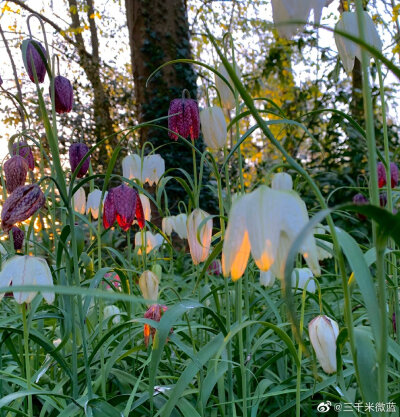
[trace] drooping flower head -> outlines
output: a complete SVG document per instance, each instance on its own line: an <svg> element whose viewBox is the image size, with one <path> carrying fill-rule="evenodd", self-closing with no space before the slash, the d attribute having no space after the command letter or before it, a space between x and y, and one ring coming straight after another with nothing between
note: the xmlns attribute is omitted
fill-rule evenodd
<svg viewBox="0 0 400 417"><path fill-rule="evenodd" d="M361 193L357 193L357 194L353 196L353 203L357 205L365 205L369 203L368 199L362 194ZM366 216L360 213L357 213L357 217L362 221L364 221L368 218Z"/></svg>
<svg viewBox="0 0 400 417"><path fill-rule="evenodd" d="M168 310L167 306L158 304L154 304L148 309L144 315L144 318L153 320L157 322L161 320L162 314ZM148 324L144 324L144 337L145 345L147 348L149 341L150 336L151 334L153 340L156 332L156 329L152 327Z"/></svg>
<svg viewBox="0 0 400 417"><path fill-rule="evenodd" d="M5 287L11 284L14 286L29 285L34 285L53 286L53 282L51 272L47 263L44 259L37 257L25 255L27 256L15 256L5 262L0 273L0 286ZM15 299L19 304L26 303L30 303L36 295L36 291L32 292L14 292ZM42 294L46 301L51 304L54 300L55 296L54 293L44 292ZM0 302L4 295L4 294L0 292Z"/></svg>
<svg viewBox="0 0 400 417"><path fill-rule="evenodd" d="M59 75L54 78L55 107L55 109L58 114L68 113L72 110L73 102L73 89L70 81L66 78ZM50 96L52 95L51 91L51 87L49 87Z"/></svg>
<svg viewBox="0 0 400 417"><path fill-rule="evenodd" d="M193 263L196 265L206 260L209 256L211 243L213 223L212 219L207 220L204 224L205 219L210 216L208 213L198 208L197 208L187 217L187 232L189 248Z"/></svg>
<svg viewBox="0 0 400 417"><path fill-rule="evenodd" d="M47 53L45 49L41 43L35 40L29 39L25 39L22 43L21 47L23 55L23 61L29 77L32 82L35 82L33 69L34 67L36 72L37 78L39 83L43 83L46 73L46 69L45 62L47 60ZM45 59L44 61L38 49L40 49Z"/></svg>
<svg viewBox="0 0 400 417"><path fill-rule="evenodd" d="M140 198L138 192L134 189L122 183L120 186L110 189L104 202L103 213L103 224L105 229L112 227L116 220L123 231L127 231L131 226L136 216L136 218L140 228L142 229L145 224L144 214Z"/></svg>
<svg viewBox="0 0 400 417"><path fill-rule="evenodd" d="M221 108L216 106L203 109L200 113L201 128L203 135L203 139L207 146L213 149L218 149L223 147L226 145L227 137L227 127L224 114Z"/></svg>
<svg viewBox="0 0 400 417"><path fill-rule="evenodd" d="M223 79L215 73L215 84L219 94L223 108L229 109L233 109L236 103L235 101L235 97L232 91ZM226 80L232 88L235 86L225 67L222 62L218 67L217 70ZM239 68L236 63L233 66L233 67L238 78L242 76Z"/></svg>
<svg viewBox="0 0 400 417"><path fill-rule="evenodd" d="M8 193L10 194L17 188L24 185L26 180L27 173L29 168L27 162L23 157L19 155L13 156L5 162L3 167L6 181L6 188Z"/></svg>
<svg viewBox="0 0 400 417"><path fill-rule="evenodd" d="M198 105L196 100L184 97L186 93L188 94L187 90L184 90L182 98L172 100L169 109L168 127L170 131L169 135L171 139L176 140L179 138L174 132L185 138L189 137L193 140L198 139L200 128L200 121Z"/></svg>
<svg viewBox="0 0 400 417"><path fill-rule="evenodd" d="M69 159L72 173L74 172L79 164L89 151L89 147L85 144L80 142L76 142L71 145L69 149ZM85 159L85 160L80 169L77 175L78 178L81 178L85 176L89 168L90 160L90 156Z"/></svg>
<svg viewBox="0 0 400 417"><path fill-rule="evenodd" d="M124 177L130 179L137 179L143 184L147 182L150 186L157 184L160 178L165 172L165 162L163 158L158 154L153 154L145 156L142 161L141 157L136 154L130 154L125 157L122 162L123 174Z"/></svg>
<svg viewBox="0 0 400 417"><path fill-rule="evenodd" d="M339 332L338 324L330 318L324 315L321 315L316 317L310 322L308 327L309 331L309 337L319 362L324 371L329 374L336 372L337 368L336 355L336 342Z"/></svg>
<svg viewBox="0 0 400 417"><path fill-rule="evenodd" d="M32 151L30 147L26 142L22 141L21 141L17 143L13 143L12 150L12 155L19 155L23 157L26 161L30 170L34 170L34 159Z"/></svg>
<svg viewBox="0 0 400 417"><path fill-rule="evenodd" d="M91 214L94 219L97 219L99 215L99 211L101 200L102 191L101 191L97 189L94 190L88 194L86 206L86 214L92 213ZM103 200L103 204L107 195L106 191Z"/></svg>
<svg viewBox="0 0 400 417"><path fill-rule="evenodd" d="M45 197L39 186L35 184L29 184L17 188L6 200L3 206L2 213L1 212L2 227L5 232L9 231L15 223L24 221L30 217L44 205L45 201Z"/></svg>
<svg viewBox="0 0 400 417"><path fill-rule="evenodd" d="M164 239L162 235L158 233L154 234L149 231L146 231L145 235L144 233L145 241L144 243L142 240L142 233L138 231L135 235L135 248L138 248L138 254L141 255L142 253L142 246L145 245L145 250L146 254L150 253L153 249L160 247L164 242Z"/></svg>
<svg viewBox="0 0 400 417"><path fill-rule="evenodd" d="M156 303L158 296L159 284L159 280L156 274L153 271L147 270L142 273L139 279L139 286L143 296L147 300L151 300Z"/></svg>

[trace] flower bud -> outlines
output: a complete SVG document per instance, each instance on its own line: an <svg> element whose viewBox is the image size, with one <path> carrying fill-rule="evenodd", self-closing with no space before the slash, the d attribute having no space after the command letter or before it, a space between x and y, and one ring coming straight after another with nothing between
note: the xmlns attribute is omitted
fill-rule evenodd
<svg viewBox="0 0 400 417"><path fill-rule="evenodd" d="M377 165L378 179L378 184L379 188L381 188L386 185L387 181L386 176L386 170L384 164L380 161ZM399 173L397 165L394 162L390 163L391 184L391 188L395 188L397 186L399 178Z"/></svg>
<svg viewBox="0 0 400 417"><path fill-rule="evenodd" d="M24 221L30 217L42 207L45 203L45 197L39 186L35 184L29 184L17 188L6 200L3 206L2 213L1 212L2 227L5 232L9 231L15 223Z"/></svg>
<svg viewBox="0 0 400 417"><path fill-rule="evenodd" d="M109 305L104 308L104 318L105 320L111 317L113 317L112 319L112 323L115 324L119 324L120 322L120 309L117 307L113 305Z"/></svg>
<svg viewBox="0 0 400 417"><path fill-rule="evenodd" d="M210 275L213 275L218 276L222 275L222 268L221 261L218 259L214 259L209 266L207 270Z"/></svg>
<svg viewBox="0 0 400 417"><path fill-rule="evenodd" d="M73 102L73 89L70 81L66 78L59 75L54 78L55 107L55 109L58 114L68 113L72 110ZM51 87L49 87L50 96L52 95L51 91Z"/></svg>
<svg viewBox="0 0 400 417"><path fill-rule="evenodd" d="M156 274L150 270L146 270L141 274L139 281L139 286L142 293L143 297L147 300L157 301L158 295L159 284L159 280Z"/></svg>
<svg viewBox="0 0 400 417"><path fill-rule="evenodd" d="M292 288L298 288L297 293L302 293L303 290L307 282L307 286L306 290L311 293L315 293L316 288L314 279L313 278L314 276L312 272L309 268L295 268L292 273L291 279L292 279Z"/></svg>
<svg viewBox="0 0 400 417"><path fill-rule="evenodd" d="M172 132L175 132L186 139L190 136L192 140L198 139L199 135L200 126L199 111L197 101L189 98L179 98L171 101L169 109L168 128L170 130L169 137L174 140L178 139L177 135Z"/></svg>
<svg viewBox="0 0 400 417"><path fill-rule="evenodd" d="M200 113L201 128L202 130L204 141L209 148L215 149L223 148L226 144L227 138L227 127L224 114L220 107L214 106L215 107L204 108Z"/></svg>
<svg viewBox="0 0 400 417"><path fill-rule="evenodd" d="M30 170L34 170L34 159L32 151L30 147L26 142L22 141L17 143L13 143L12 150L12 155L19 155L25 159L27 163Z"/></svg>
<svg viewBox="0 0 400 417"><path fill-rule="evenodd" d="M69 149L69 159L72 173L74 172L79 164L89 151L89 149L86 144L78 142L72 144ZM81 178L85 176L89 168L90 160L90 156L85 159L85 160L77 174L77 178Z"/></svg>
<svg viewBox="0 0 400 417"><path fill-rule="evenodd" d="M280 173L277 173L273 176L271 186L272 189L281 190L292 190L293 188L293 184L292 177L288 174L284 172Z"/></svg>
<svg viewBox="0 0 400 417"><path fill-rule="evenodd" d="M16 155L9 159L5 162L3 167L6 181L6 188L8 193L10 194L17 188L24 185L26 180L26 176L28 171L28 165L25 159L22 156Z"/></svg>
<svg viewBox="0 0 400 417"><path fill-rule="evenodd" d="M338 324L335 321L324 315L320 315L313 319L309 324L309 337L319 362L324 371L329 374L336 372L337 368L336 357L336 342L339 332Z"/></svg>
<svg viewBox="0 0 400 417"><path fill-rule="evenodd" d="M15 226L12 227L13 242L14 248L15 250L19 250L22 249L25 235L23 231L19 228Z"/></svg>
<svg viewBox="0 0 400 417"><path fill-rule="evenodd" d="M45 49L41 43L35 40L27 39L22 42L21 48L23 52L23 61L29 77L32 82L35 82L33 68L35 68L36 73L39 84L43 82L46 74L46 69L45 62L40 54L37 49L37 46L41 51L46 61L47 59L47 54Z"/></svg>
<svg viewBox="0 0 400 417"><path fill-rule="evenodd" d="M222 78L215 74L215 84L220 96L222 105L224 108L231 109L235 107L235 98L231 90ZM233 87L233 83L226 69L222 63L221 63L217 69L217 70L229 83ZM241 75L239 68L236 63L234 67L236 74L240 79Z"/></svg>
<svg viewBox="0 0 400 417"><path fill-rule="evenodd" d="M210 219L200 227L201 223L210 215L208 213L200 209L195 209L190 215L187 220L187 232L189 247L193 262L196 265L206 260L210 251L212 232L213 223L212 219Z"/></svg>

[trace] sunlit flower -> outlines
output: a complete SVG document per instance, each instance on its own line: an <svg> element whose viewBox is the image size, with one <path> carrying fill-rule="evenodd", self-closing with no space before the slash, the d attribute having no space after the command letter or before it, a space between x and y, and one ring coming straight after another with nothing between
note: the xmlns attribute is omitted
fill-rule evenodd
<svg viewBox="0 0 400 417"><path fill-rule="evenodd" d="M220 107L215 106L203 109L200 113L201 128L203 135L204 141L209 148L215 149L223 148L226 144L227 138L227 127L224 114Z"/></svg>
<svg viewBox="0 0 400 417"><path fill-rule="evenodd" d="M315 282L313 278L314 276L312 272L309 268L295 268L292 273L291 279L292 281L292 287L298 289L297 293L301 293L307 282L307 286L306 290L311 293L315 293L316 287Z"/></svg>
<svg viewBox="0 0 400 417"><path fill-rule="evenodd" d="M130 179L137 179L143 184L147 182L151 187L153 184L157 184L160 178L165 172L165 162L163 158L158 154L154 154L148 155L143 158L143 164L139 155L135 154L130 154L125 157L122 162L123 174L124 177Z"/></svg>
<svg viewBox="0 0 400 417"><path fill-rule="evenodd" d="M350 73L353 69L356 57L361 61L361 47L352 41L336 33L335 34L335 40L341 61L346 72ZM356 12L343 12L340 19L336 25L335 29L349 34L355 37L360 38L358 26L358 18ZM382 43L373 21L367 12L363 10L364 22L365 42L381 52L382 47Z"/></svg>
<svg viewBox="0 0 400 417"><path fill-rule="evenodd" d="M210 215L206 212L197 208L187 217L187 233L190 252L194 264L196 265L206 260L208 257L210 250L212 233L213 223L212 219L210 219L205 222L203 221Z"/></svg>
<svg viewBox="0 0 400 417"><path fill-rule="evenodd" d="M222 106L227 109L233 109L235 106L235 99L234 94L222 78L215 74L215 84L219 94L221 101ZM218 66L217 70L228 82L234 89L234 85L224 65L222 63ZM236 74L240 79L241 73L239 67L235 64L234 66Z"/></svg>
<svg viewBox="0 0 400 417"><path fill-rule="evenodd" d="M0 273L0 287L15 286L32 285L53 286L53 282L51 272L46 261L42 258L31 256L14 256L3 264L2 270ZM21 305L23 302L30 303L36 295L37 291L31 292L13 292L15 300ZM51 304L54 300L55 297L54 293L45 292L41 293L47 302ZM0 293L0 301L3 297L5 293Z"/></svg>
<svg viewBox="0 0 400 417"><path fill-rule="evenodd" d="M134 189L123 184L122 185L110 189L104 202L103 213L103 224L105 229L109 228L117 221L123 231L128 231L136 217L140 228L143 228L145 224L144 214L140 198L138 192Z"/></svg>
<svg viewBox="0 0 400 417"><path fill-rule="evenodd" d="M46 69L45 62L47 59L47 53L45 49L41 43L35 40L31 39L27 39L22 42L21 48L23 56L23 61L29 77L32 82L35 82L33 68L34 68L37 76L38 82L41 83L43 82L46 74ZM42 57L37 49L37 48L43 53L43 59Z"/></svg>
<svg viewBox="0 0 400 417"><path fill-rule="evenodd" d="M164 239L163 236L158 233L157 234L153 234L149 231L147 231L144 235L146 241L145 244L146 244L145 248L146 254L147 254L154 249L159 247L160 246L164 243ZM141 255L142 253L142 247L144 244L144 242L142 242L142 233L138 231L135 235L135 247L139 248L138 250L138 254Z"/></svg>
<svg viewBox="0 0 400 417"><path fill-rule="evenodd" d="M316 317L310 322L308 327L309 331L309 337L319 362L324 371L329 374L336 372L337 368L336 357L336 340L339 333L339 329L338 325L335 321L324 315L321 315Z"/></svg>
<svg viewBox="0 0 400 417"><path fill-rule="evenodd" d="M97 189L94 190L88 194L86 206L86 214L92 213L91 214L94 219L97 219L99 215L99 211L101 198L102 191ZM103 203L108 193L106 191L103 199Z"/></svg>
<svg viewBox="0 0 400 417"><path fill-rule="evenodd" d="M162 314L168 310L167 306L158 304L154 304L148 309L144 315L144 318L153 320L157 322L161 320ZM156 329L148 324L144 324L144 337L145 345L147 348L149 341L150 336L151 334L153 340L156 332Z"/></svg>
<svg viewBox="0 0 400 417"><path fill-rule="evenodd" d="M222 258L223 273L225 277L231 275L233 280L239 279L245 270L250 252L260 270L267 271L272 267L273 274L279 278L283 279L286 259L291 246L298 235L309 220L306 206L297 194L292 191L274 190L265 186L261 186L251 193L238 198L231 208L227 230L225 235ZM318 276L320 273L314 236L310 234L305 236L299 249L311 270Z"/></svg>
<svg viewBox="0 0 400 417"><path fill-rule="evenodd" d="M168 114L169 116L168 121L169 137L174 140L179 139L175 132L186 139L189 137L193 140L198 139L199 135L200 127L199 111L197 101L189 98L182 97L171 101Z"/></svg>
<svg viewBox="0 0 400 417"><path fill-rule="evenodd" d="M76 142L71 145L69 149L69 159L72 173L74 173L76 169L79 164L87 154L90 150L86 144L80 142ZM85 176L89 168L90 160L90 156L88 156L83 163L80 169L77 174L77 178L81 178Z"/></svg>
<svg viewBox="0 0 400 417"><path fill-rule="evenodd" d="M151 219L151 206L149 198L145 195L143 194L139 194L139 197L141 201L144 214L144 217L146 221L150 221Z"/></svg>
<svg viewBox="0 0 400 417"><path fill-rule="evenodd" d="M159 280L156 274L149 270L145 270L142 274L139 279L139 286L142 293L144 299L153 301L157 301L158 295L159 284Z"/></svg>
<svg viewBox="0 0 400 417"><path fill-rule="evenodd" d="M29 184L17 188L6 200L3 206L1 217L3 231L8 232L14 224L26 220L39 210L45 204L45 197L39 186L36 184Z"/></svg>
<svg viewBox="0 0 400 417"><path fill-rule="evenodd" d="M111 317L112 317L112 323L115 324L119 324L120 322L120 310L117 306L113 305L109 305L104 308L104 318L105 320Z"/></svg>
<svg viewBox="0 0 400 417"><path fill-rule="evenodd" d="M30 170L34 170L34 159L33 154L31 148L26 142L22 141L21 141L17 143L13 143L12 148L12 155L19 155L23 157L26 161Z"/></svg>
<svg viewBox="0 0 400 417"><path fill-rule="evenodd" d="M27 173L29 168L25 158L19 155L13 156L4 163L3 168L6 181L6 191L10 194L17 188L24 185L26 180Z"/></svg>
<svg viewBox="0 0 400 417"><path fill-rule="evenodd" d="M59 75L54 78L55 105L55 109L57 113L61 114L65 113L69 113L72 109L73 103L73 89L70 81L66 78ZM49 86L50 97L52 92Z"/></svg>
<svg viewBox="0 0 400 417"><path fill-rule="evenodd" d="M84 190L82 186L74 193L73 197L74 209L77 213L84 214L85 214L86 208L86 195Z"/></svg>

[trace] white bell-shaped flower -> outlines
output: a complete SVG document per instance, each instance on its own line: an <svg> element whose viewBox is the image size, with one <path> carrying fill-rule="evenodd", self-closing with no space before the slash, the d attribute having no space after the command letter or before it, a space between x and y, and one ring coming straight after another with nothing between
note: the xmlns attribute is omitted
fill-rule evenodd
<svg viewBox="0 0 400 417"><path fill-rule="evenodd" d="M273 21L280 36L290 40L297 32L303 28L309 17L311 9L313 11L315 24L319 24L322 14L322 8L330 2L325 0L272 0ZM303 23L289 23L294 22L305 22Z"/></svg>
<svg viewBox="0 0 400 417"><path fill-rule="evenodd" d="M162 229L163 233L169 236L171 235L174 229L174 220L175 216L167 216L162 219Z"/></svg>
<svg viewBox="0 0 400 417"><path fill-rule="evenodd" d="M173 225L174 230L178 235L180 239L187 239L187 216L185 213L181 213L181 214L174 216L174 227Z"/></svg>
<svg viewBox="0 0 400 417"><path fill-rule="evenodd" d="M149 270L145 270L142 274L139 279L139 286L141 290L143 297L147 300L151 300L155 302L157 301L159 288L159 280L156 274Z"/></svg>
<svg viewBox="0 0 400 417"><path fill-rule="evenodd" d="M298 289L296 293L301 293L306 285L307 281L308 281L306 290L311 293L315 293L316 287L314 279L314 276L312 272L309 268L295 268L292 273L291 280L292 278L292 287Z"/></svg>
<svg viewBox="0 0 400 417"><path fill-rule="evenodd" d="M277 190L292 190L293 188L293 183L292 178L289 174L282 172L283 173L278 173L274 174L272 180L271 184L271 188Z"/></svg>
<svg viewBox="0 0 400 417"><path fill-rule="evenodd" d="M145 240L146 248L145 246L146 254L147 254L154 249L159 247L160 246L164 243L164 239L163 236L158 233L157 234L153 234L149 231L143 234L145 236ZM141 255L142 253L142 245L145 243L142 243L142 236L142 232L137 232L135 235L135 247L138 247L138 254Z"/></svg>
<svg viewBox="0 0 400 417"><path fill-rule="evenodd" d="M233 109L235 106L235 98L233 93L226 83L220 77L215 74L215 84L220 96L223 107L227 109ZM233 89L234 85L226 69L222 63L221 63L217 69L217 70L229 83ZM237 75L240 79L241 75L239 68L236 63L234 67Z"/></svg>
<svg viewBox="0 0 400 417"><path fill-rule="evenodd" d="M109 305L104 308L104 319L109 319L107 318L113 317L112 319L112 323L115 324L119 324L120 322L120 310L117 306L113 305Z"/></svg>
<svg viewBox="0 0 400 417"><path fill-rule="evenodd" d="M129 179L138 179L143 185L146 181L151 186L158 183L160 177L164 174L165 170L165 161L160 155L156 154L149 155L143 158L143 164L139 155L135 154L132 154L125 157L122 162L123 176Z"/></svg>
<svg viewBox="0 0 400 417"><path fill-rule="evenodd" d="M336 341L339 333L339 329L338 325L335 321L324 315L321 315L316 317L310 322L308 327L309 331L309 337L319 362L324 371L329 374L336 372L337 368L336 355Z"/></svg>
<svg viewBox="0 0 400 417"><path fill-rule="evenodd" d="M197 208L191 213L187 219L187 233L190 252L194 264L196 265L206 260L208 257L210 250L212 234L213 222L211 218L201 225L201 223L210 215L206 212Z"/></svg>
<svg viewBox="0 0 400 417"><path fill-rule="evenodd" d="M346 72L349 73L353 70L356 56L361 62L361 47L352 41L336 33L335 34L335 40L341 61ZM344 12L335 27L335 30L339 30L355 37L360 38L357 14L356 12ZM364 22L365 42L376 49L380 51L382 50L382 42L375 26L371 18L367 12L363 10Z"/></svg>
<svg viewBox="0 0 400 417"><path fill-rule="evenodd" d="M2 270L0 273L0 287L8 287L11 283L11 291L13 286L32 285L53 286L53 281L50 269L47 263L44 259L37 257L25 255L26 256L14 256L3 264ZM14 298L19 304L26 303L30 303L36 295L37 291L31 292L13 292ZM42 294L45 300L50 304L54 301L55 295L51 292L43 292ZM5 293L0 293L0 302L3 297Z"/></svg>
<svg viewBox="0 0 400 417"><path fill-rule="evenodd" d="M250 254L250 243L247 228L246 212L247 208L246 204L247 196L242 196L236 198L231 208L229 216L229 220L224 239L222 257L222 270L225 277L231 276L232 280L235 281L241 277L245 271Z"/></svg>
<svg viewBox="0 0 400 417"><path fill-rule="evenodd" d="M233 280L239 279L245 270L250 250L257 265L262 271L267 271L272 267L273 274L282 280L284 276L284 270L288 253L295 239L309 220L305 204L295 192L275 190L265 186L261 186L251 193L243 196L236 200L231 209L223 246L222 263L224 276L231 276ZM314 235L310 234L303 238L302 243L299 249L308 265L315 275L320 274Z"/></svg>
<svg viewBox="0 0 400 417"><path fill-rule="evenodd" d="M86 195L84 190L81 186L75 193L73 197L74 203L74 210L79 213L81 214L85 214L86 210Z"/></svg>
<svg viewBox="0 0 400 417"><path fill-rule="evenodd" d="M209 148L216 149L223 148L226 144L227 138L227 127L223 111L220 107L214 106L212 107L208 107L204 109L200 112L200 116L201 128L203 135L204 141Z"/></svg>
<svg viewBox="0 0 400 417"><path fill-rule="evenodd" d="M86 214L92 213L91 214L94 219L97 219L99 215L100 202L102 193L101 190L95 189L95 190L89 193L87 198L86 207ZM106 191L104 195L103 202L106 197L108 192Z"/></svg>

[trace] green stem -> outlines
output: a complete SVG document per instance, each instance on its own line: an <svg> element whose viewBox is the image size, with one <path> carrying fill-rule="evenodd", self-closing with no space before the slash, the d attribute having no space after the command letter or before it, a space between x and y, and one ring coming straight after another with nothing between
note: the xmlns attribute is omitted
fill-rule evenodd
<svg viewBox="0 0 400 417"><path fill-rule="evenodd" d="M299 343L298 350L298 356L299 364L297 368L296 389L296 417L301 417L301 372L302 350L302 345L303 344ZM302 337L303 330L304 324L305 304L306 300L306 289L304 289L302 295L301 309L300 320L300 337ZM308 287L308 280L304 288Z"/></svg>
<svg viewBox="0 0 400 417"><path fill-rule="evenodd" d="M377 341L378 367L378 400L385 403L387 399L387 372L386 368L387 358L387 338L386 287L384 265L384 256L385 246L380 244L383 242L377 242L377 224L373 220L372 224L373 230L373 242L377 252L377 274L379 297L379 311L381 323L381 337ZM366 133L368 152L368 159L370 174L369 186L371 203L379 207L379 194L377 172L377 164L374 119L371 90L369 80L369 68L370 58L366 50L362 47L361 52L362 80L363 84L364 113L366 122ZM356 0L356 8L360 37L362 40L366 40L364 20L364 12L362 0ZM390 174L386 181L390 183ZM388 148L386 150L388 154Z"/></svg>
<svg viewBox="0 0 400 417"><path fill-rule="evenodd" d="M227 408L231 411L227 413L229 416L233 416L236 414L235 409L235 404L233 401L233 380L232 357L232 349L231 340L227 344L228 371L228 402L231 406L231 408ZM229 334L231 326L230 307L230 296L229 291L228 278L225 278L224 281L225 286L226 322L226 329Z"/></svg>
<svg viewBox="0 0 400 417"><path fill-rule="evenodd" d="M247 375L245 363L244 352L243 335L243 331L238 331L239 351L239 359L241 372L242 384L242 396L243 408L242 413L243 417L247 417ZM240 278L236 283L236 306L235 306L237 318L238 325L240 326L242 322L242 300L243 296L242 291L242 281Z"/></svg>
<svg viewBox="0 0 400 417"><path fill-rule="evenodd" d="M196 155L195 144L194 139L191 139L192 145L193 145L192 150L193 167L194 187L194 194L196 207L194 208L198 208L199 206L199 195L200 193L198 189L197 171Z"/></svg>
<svg viewBox="0 0 400 417"><path fill-rule="evenodd" d="M27 390L30 391L31 389L31 370L29 352L29 331L26 318L26 302L21 305L23 325L24 343L25 368L26 370ZM33 417L33 409L32 396L28 394L28 413L29 417Z"/></svg>

